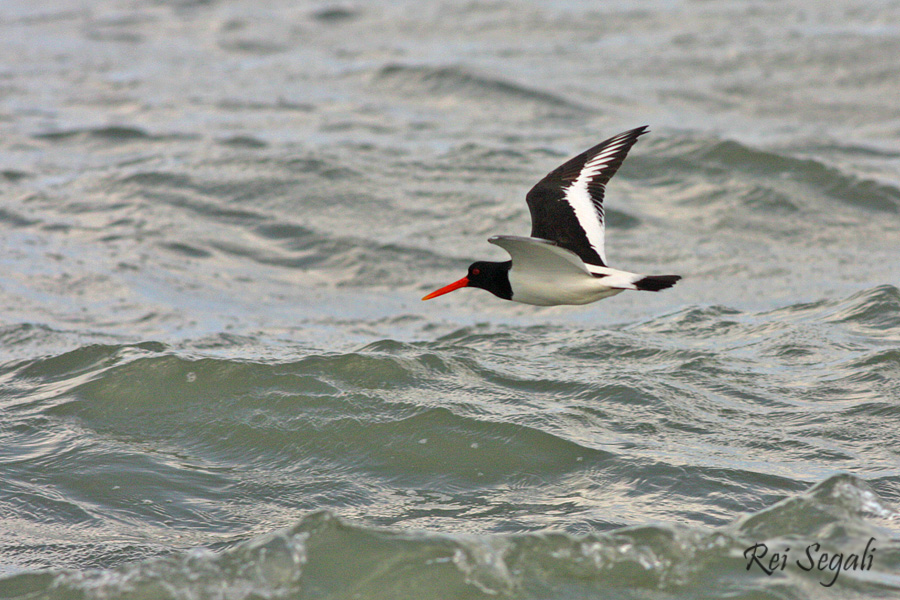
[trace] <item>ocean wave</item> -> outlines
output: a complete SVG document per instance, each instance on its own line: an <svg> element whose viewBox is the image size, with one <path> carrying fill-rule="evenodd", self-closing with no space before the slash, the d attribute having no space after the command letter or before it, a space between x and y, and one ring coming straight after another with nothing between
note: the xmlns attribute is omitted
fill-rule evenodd
<svg viewBox="0 0 900 600"><path fill-rule="evenodd" d="M166 142L196 139L196 136L185 134L154 134L141 127L126 125L103 125L105 126L81 127L54 130L33 134L35 139L56 143L67 142L73 143L98 142L109 144L123 144L137 142Z"/></svg>
<svg viewBox="0 0 900 600"><path fill-rule="evenodd" d="M402 473L447 473L488 482L528 467L548 472L576 466L576 455L600 458L604 454L524 423L508 423L466 403L422 397L422 389L437 392L465 379L467 374L486 370L472 361L410 347L388 353L380 351L309 356L293 362L270 365L253 362L175 356L146 345L142 347L95 346L19 367L18 376L44 380L57 395L43 413L55 419L76 419L81 426L102 434L113 434L123 439L154 439L231 463L238 448L243 461L254 460L274 469L290 456L292 461L330 460L368 470ZM524 386L501 377L497 382L503 388ZM92 368L92 376L85 382L84 373ZM69 387L58 383L68 377Z"/></svg>
<svg viewBox="0 0 900 600"><path fill-rule="evenodd" d="M893 285L885 284L857 292L843 299L821 301L809 303L800 303L775 310L768 314L792 321L818 321L845 326L852 330L859 331L865 330L868 334L890 337L896 335L896 331L900 326L900 290Z"/></svg>
<svg viewBox="0 0 900 600"><path fill-rule="evenodd" d="M884 285L857 293L846 300L834 306L827 317L828 321L838 323L850 323L864 326L869 329L882 331L896 334L896 329L900 328L900 290L892 285Z"/></svg>
<svg viewBox="0 0 900 600"><path fill-rule="evenodd" d="M733 336L745 338L763 333L771 333L804 323L814 322L848 326L852 329L858 326L875 333L880 331L889 336L900 326L900 290L892 285L884 284L857 292L845 298L798 303L759 313L745 313L727 306L693 306L630 325L635 330L675 334L688 333L706 336Z"/></svg>
<svg viewBox="0 0 900 600"><path fill-rule="evenodd" d="M373 78L375 83L381 85L389 85L395 92L399 89L408 94L413 93L436 98L451 97L460 99L491 100L502 102L504 109L508 109L510 103L570 114L590 114L591 109L557 95L496 77L474 73L460 66L433 66L398 64L389 64L379 69Z"/></svg>
<svg viewBox="0 0 900 600"><path fill-rule="evenodd" d="M7 490L38 470L55 481L53 489L21 488L20 496L72 516L85 531L76 541L83 550L99 536L129 540L126 524L135 519L157 533L178 522L178 538L211 548L223 534L234 537L253 521L255 532L290 522L298 513L324 509L375 524L484 534L561 529L567 534L609 532L651 520L721 528L746 511L757 512L837 471L850 471L877 482L879 492L889 489L895 472L897 361L892 335L898 294L893 286L878 286L840 299L794 304L771 311L749 312L722 306L692 307L649 319L605 328L487 323L454 328L410 341L384 338L340 351L277 340L275 350L259 336L219 336L176 344L98 342L32 324L0 329L8 354L0 370L9 449L19 462L6 463ZM158 546L132 539L132 558L157 554ZM31 549L16 556L52 556L56 549ZM116 554L107 544L101 555Z"/></svg>
<svg viewBox="0 0 900 600"><path fill-rule="evenodd" d="M332 230L329 222L317 223L287 213L290 209L279 197L290 187L265 179L214 183L177 173L157 171L140 171L121 178L115 193L138 197L159 212L161 205L169 206L168 217L173 223L172 229L144 234L166 251L195 259L212 259L221 261L223 269L248 261L261 265L287 269L295 272L312 271L323 274L315 282L346 286L387 286L408 283L408 275L411 271L446 265L446 259L431 251L401 242L385 241L365 231L342 233L342 229ZM316 159L304 160L297 159L287 166L309 177L338 177L336 164ZM269 204L248 205L243 198L265 194L276 199ZM190 235L184 225L193 221L199 221L208 231L200 236ZM115 233L116 227L104 232L106 240L124 236ZM354 210L365 211L358 195L354 200ZM127 226L131 221L116 224Z"/></svg>
<svg viewBox="0 0 900 600"><path fill-rule="evenodd" d="M628 161L643 168L632 176L675 189L676 197L696 192L694 180L702 173L705 189L725 187L716 193L703 196L706 202L730 201L736 191L743 207L752 210L765 211L770 217L772 209L786 216L802 211L824 210L822 206L809 204L811 198L824 197L840 202L844 206L880 212L895 213L900 209L900 190L895 186L843 170L820 157L800 157L785 149L762 149L737 141L681 135L663 138L654 144L652 155L637 154ZM691 177L684 177L683 173L692 173Z"/></svg>
<svg viewBox="0 0 900 600"><path fill-rule="evenodd" d="M386 529L343 519L329 511L312 513L293 526L245 541L219 553L201 549L108 569L73 571L57 570L9 576L0 582L11 598L67 598L74 594L98 598L221 598L225 589L229 598L311 598L315 597L418 598L573 598L593 596L624 598L669 597L716 598L716 590L728 589L732 598L764 597L775 586L782 595L825 597L816 589L850 598L876 597L900 591L900 582L894 574L900 565L900 545L879 524L898 516L867 484L849 475L835 475L809 490L721 528L711 529L666 525L644 525L584 536L556 532L492 535L441 534L422 530ZM873 537L876 551L869 570L846 570L838 574L830 590L820 587L834 576L829 572L801 569L793 564L771 577L749 567L745 552L756 544L819 545L827 551L859 551Z"/></svg>
<svg viewBox="0 0 900 600"><path fill-rule="evenodd" d="M852 206L894 213L900 209L900 189L852 174L843 172L836 167L814 158L798 158L782 152L763 151L732 141L722 141L693 155L698 163L704 162L725 168L766 177L785 177L807 185L827 196Z"/></svg>

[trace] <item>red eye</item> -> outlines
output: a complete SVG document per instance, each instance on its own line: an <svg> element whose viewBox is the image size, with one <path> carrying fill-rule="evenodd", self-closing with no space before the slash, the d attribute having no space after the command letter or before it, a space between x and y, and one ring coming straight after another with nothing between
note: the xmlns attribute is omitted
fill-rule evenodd
<svg viewBox="0 0 900 600"><path fill-rule="evenodd" d="M480 269L476 268L472 270L472 275L476 276L480 275Z"/></svg>

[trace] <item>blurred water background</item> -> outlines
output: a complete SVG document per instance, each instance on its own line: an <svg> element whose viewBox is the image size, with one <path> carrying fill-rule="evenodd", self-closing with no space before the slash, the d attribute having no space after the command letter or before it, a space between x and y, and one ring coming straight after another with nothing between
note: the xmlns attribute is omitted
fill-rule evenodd
<svg viewBox="0 0 900 600"><path fill-rule="evenodd" d="M510 0L323 2L276 0L1 0L0 25L0 598L436 598L778 598L900 598L900 127L900 1L516 1ZM682 274L685 280L661 294L627 293L588 307L536 308L505 303L480 290L463 290L424 304L421 295L460 277L473 259L505 259L486 237L530 231L524 192L562 160L616 133L645 123L651 126L608 189L608 255L613 267ZM877 550L869 568L830 573L797 565L811 543L828 553L858 554L872 537ZM755 542L791 552L786 568L767 575L742 555Z"/></svg>

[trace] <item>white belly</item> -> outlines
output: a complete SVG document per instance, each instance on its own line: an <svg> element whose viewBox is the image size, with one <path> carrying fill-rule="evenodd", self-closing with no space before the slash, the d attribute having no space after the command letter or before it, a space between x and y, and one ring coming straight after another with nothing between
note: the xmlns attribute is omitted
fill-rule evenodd
<svg viewBox="0 0 900 600"><path fill-rule="evenodd" d="M579 305L589 303L621 293L622 289L612 288L602 283L602 279L585 274L536 273L531 272L528 277L523 277L518 274L514 265L508 274L513 293L512 301L541 306L566 305Z"/></svg>

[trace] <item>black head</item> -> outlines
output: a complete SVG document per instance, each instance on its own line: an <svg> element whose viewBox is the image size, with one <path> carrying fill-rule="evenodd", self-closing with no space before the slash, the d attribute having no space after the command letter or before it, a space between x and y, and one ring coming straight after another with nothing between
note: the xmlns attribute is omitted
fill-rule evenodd
<svg viewBox="0 0 900 600"><path fill-rule="evenodd" d="M469 287L474 287L486 290L503 299L510 300L512 297L512 291L509 280L508 275L511 265L511 261L501 262L496 262L478 261L469 266L467 278Z"/></svg>
<svg viewBox="0 0 900 600"><path fill-rule="evenodd" d="M512 300L512 291L508 276L512 261L498 262L478 261L469 266L467 276L449 285L435 291L425 296L422 300L427 300L450 292L463 287L474 287L486 290L503 299Z"/></svg>

